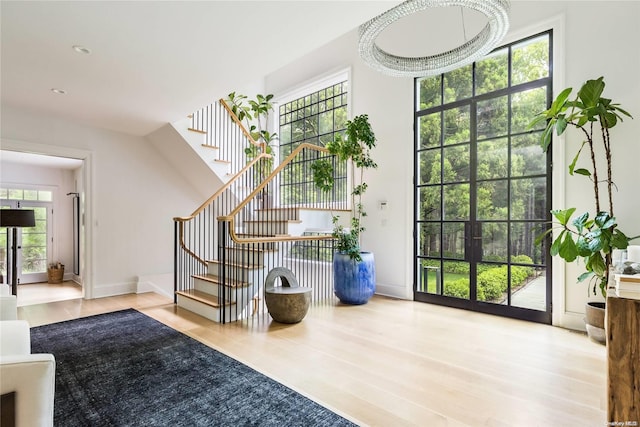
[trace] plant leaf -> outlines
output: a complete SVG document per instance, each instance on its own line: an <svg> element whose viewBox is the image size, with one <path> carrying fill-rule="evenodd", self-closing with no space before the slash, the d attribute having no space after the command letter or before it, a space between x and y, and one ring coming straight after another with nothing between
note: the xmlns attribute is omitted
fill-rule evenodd
<svg viewBox="0 0 640 427"><path fill-rule="evenodd" d="M550 251L551 256L555 256L559 254L562 241L562 237L563 237L565 233L564 229L553 242Z"/></svg>
<svg viewBox="0 0 640 427"><path fill-rule="evenodd" d="M565 233L565 236L560 246L558 255L559 254L561 258L568 262L572 262L576 259L578 255L578 251L574 241L572 237L569 233Z"/></svg>
<svg viewBox="0 0 640 427"><path fill-rule="evenodd" d="M618 249L625 249L628 247L630 239L622 232L620 230L616 229L613 234L611 238L611 246Z"/></svg>
<svg viewBox="0 0 640 427"><path fill-rule="evenodd" d="M588 278L593 276L594 274L593 272L587 271L579 276L577 280L578 283L582 282Z"/></svg>
<svg viewBox="0 0 640 427"><path fill-rule="evenodd" d="M623 114L628 117L633 118L632 115L620 107L619 108L618 104L611 105L613 110L621 112ZM622 118L619 117L621 116L618 116L620 119L622 122Z"/></svg>
<svg viewBox="0 0 640 427"><path fill-rule="evenodd" d="M586 265L587 270L591 271L598 276L602 276L605 270L605 262L600 252L596 252L589 257Z"/></svg>
<svg viewBox="0 0 640 427"><path fill-rule="evenodd" d="M536 116L532 120L527 126L527 130L530 130L535 128L540 122L548 120L545 114L541 113Z"/></svg>
<svg viewBox="0 0 640 427"><path fill-rule="evenodd" d="M605 84L602 77L595 80L588 80L581 88L578 93L579 98L585 106L586 108L595 107L598 103L605 86Z"/></svg>
<svg viewBox="0 0 640 427"><path fill-rule="evenodd" d="M562 116L557 119L557 120L555 128L556 128L556 133L559 137L564 132L567 127L567 122L566 117Z"/></svg>
<svg viewBox="0 0 640 427"><path fill-rule="evenodd" d="M559 221L561 225L566 226L569 220L573 214L575 212L576 208L568 208L570 209L562 210L552 210L551 212L554 217Z"/></svg>
<svg viewBox="0 0 640 427"><path fill-rule="evenodd" d="M572 222L573 224L577 229L578 233L582 233L582 232L589 217L588 211L576 217Z"/></svg>
<svg viewBox="0 0 640 427"><path fill-rule="evenodd" d="M540 245L553 230L550 228L545 231L537 235L535 239L535 245Z"/></svg>
<svg viewBox="0 0 640 427"><path fill-rule="evenodd" d="M545 130L541 135L540 144L544 152L547 152L549 147L551 143L553 130L555 123L555 119L552 119L548 124L546 129Z"/></svg>
<svg viewBox="0 0 640 427"><path fill-rule="evenodd" d="M580 236L576 241L576 247L578 251L578 255L582 257L588 257L592 252L589 247L587 240L582 236Z"/></svg>
<svg viewBox="0 0 640 427"><path fill-rule="evenodd" d="M589 170L582 168L580 168L573 171L576 175L577 174L585 176L591 176L591 172Z"/></svg>
<svg viewBox="0 0 640 427"><path fill-rule="evenodd" d="M587 142L588 141L583 141L581 145L573 159L569 166L569 171L570 175L573 175L574 173L575 166L578 160L580 155L583 148Z"/></svg>
<svg viewBox="0 0 640 427"><path fill-rule="evenodd" d="M572 88L566 88L559 94L553 102L550 109L548 110L548 114L555 116L561 111L566 108L566 102L569 96L572 91Z"/></svg>

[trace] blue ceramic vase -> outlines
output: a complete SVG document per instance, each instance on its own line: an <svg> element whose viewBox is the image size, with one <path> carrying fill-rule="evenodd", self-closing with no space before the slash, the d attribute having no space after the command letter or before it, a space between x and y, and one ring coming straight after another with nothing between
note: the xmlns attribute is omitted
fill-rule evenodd
<svg viewBox="0 0 640 427"><path fill-rule="evenodd" d="M358 262L351 259L348 254L340 253L335 253L333 261L334 292L341 302L346 304L359 305L367 303L368 301L375 292L375 266L373 253L369 252L361 252L362 261Z"/></svg>

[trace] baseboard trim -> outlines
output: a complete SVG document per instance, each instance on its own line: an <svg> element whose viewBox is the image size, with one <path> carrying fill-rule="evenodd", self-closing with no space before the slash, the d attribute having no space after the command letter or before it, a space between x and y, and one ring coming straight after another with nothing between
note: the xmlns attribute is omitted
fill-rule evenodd
<svg viewBox="0 0 640 427"><path fill-rule="evenodd" d="M578 331L586 332L586 329L584 319L584 313L566 312L561 316L559 323L553 325L555 326Z"/></svg>
<svg viewBox="0 0 640 427"><path fill-rule="evenodd" d="M166 273L162 274L143 276L138 276L135 292L137 293L154 292L158 294L166 296L169 298L173 298L173 273Z"/></svg>
<svg viewBox="0 0 640 427"><path fill-rule="evenodd" d="M126 282L124 283L118 283L98 286L94 286L91 298L100 298L128 294L135 293L136 289L136 283L132 282Z"/></svg>
<svg viewBox="0 0 640 427"><path fill-rule="evenodd" d="M401 299L406 300L413 300L413 292L407 292L407 288L399 286L386 284L378 282L376 284L376 294L379 295Z"/></svg>

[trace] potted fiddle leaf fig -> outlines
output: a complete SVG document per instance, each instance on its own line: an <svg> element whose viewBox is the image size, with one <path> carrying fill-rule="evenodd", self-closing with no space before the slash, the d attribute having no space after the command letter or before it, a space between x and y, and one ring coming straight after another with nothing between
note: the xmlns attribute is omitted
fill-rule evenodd
<svg viewBox="0 0 640 427"><path fill-rule="evenodd" d="M633 117L610 99L603 97L605 85L604 78L585 81L575 97L570 99L572 88L565 89L556 98L549 109L538 114L530 124L531 128L546 120L546 127L541 136L541 146L545 152L549 149L553 135L562 135L570 127L582 134L583 140L568 167L569 174L583 176L592 182L594 211L576 214L577 207L550 211L555 219L554 227L537 237L537 244L543 241L549 233L555 232L550 250L551 255L560 257L567 262L583 261L585 270L578 278L578 282L588 281L592 286L594 295L599 290L602 296L606 297L613 262L612 255L615 249L623 250L627 248L630 238L620 229L614 214L613 193L615 186L613 175L611 129L623 121L624 117ZM587 330L597 342L604 338L604 303L589 302L587 306ZM578 166L578 161L586 155L588 166ZM591 314L594 308L601 309L597 314Z"/></svg>
<svg viewBox="0 0 640 427"><path fill-rule="evenodd" d="M333 236L336 240L337 250L333 259L334 291L341 302L349 304L365 304L375 292L375 266L373 253L361 251L361 233L365 231L362 220L366 215L361 198L368 188L364 180L364 170L377 167L370 154L376 143L376 138L369 121L368 116L364 114L347 121L344 135L340 134L331 142L326 145L327 150L341 161L348 161L351 174L351 216L348 227L342 226L339 215L333 215ZM328 159L318 159L311 165L315 186L323 191L328 192L334 188L334 170L332 162Z"/></svg>
<svg viewBox="0 0 640 427"><path fill-rule="evenodd" d="M258 94L255 99L249 99L246 95L238 94L231 92L226 101L235 115L244 124L252 138L258 144L249 144L244 150L248 162L262 153L269 154L271 157L262 160L257 166L255 177L255 185L259 184L273 171L275 149L273 145L278 139L277 133L272 133L268 131L267 126L270 114L274 109L272 102L273 94L264 95ZM270 197L269 186L265 186L261 195L263 208L271 206Z"/></svg>

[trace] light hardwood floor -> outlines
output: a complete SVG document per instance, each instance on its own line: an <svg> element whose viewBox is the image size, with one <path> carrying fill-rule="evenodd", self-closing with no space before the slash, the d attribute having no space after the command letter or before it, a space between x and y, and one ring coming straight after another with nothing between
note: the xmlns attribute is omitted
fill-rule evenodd
<svg viewBox="0 0 640 427"><path fill-rule="evenodd" d="M60 301L79 298L82 298L83 294L82 287L73 281L65 281L58 284L46 283L18 284L17 306L22 306Z"/></svg>
<svg viewBox="0 0 640 427"><path fill-rule="evenodd" d="M175 306L165 297L149 293L89 300L79 299L19 307L19 318L28 320L34 326L132 307L240 361L294 389L360 425L383 426L561 426L600 427L605 425L606 385L605 348L588 340L584 335L558 328L432 305L375 296L368 304L361 306L326 305L312 307L303 321L295 325L282 325L262 316L252 321L223 325L217 324Z"/></svg>

